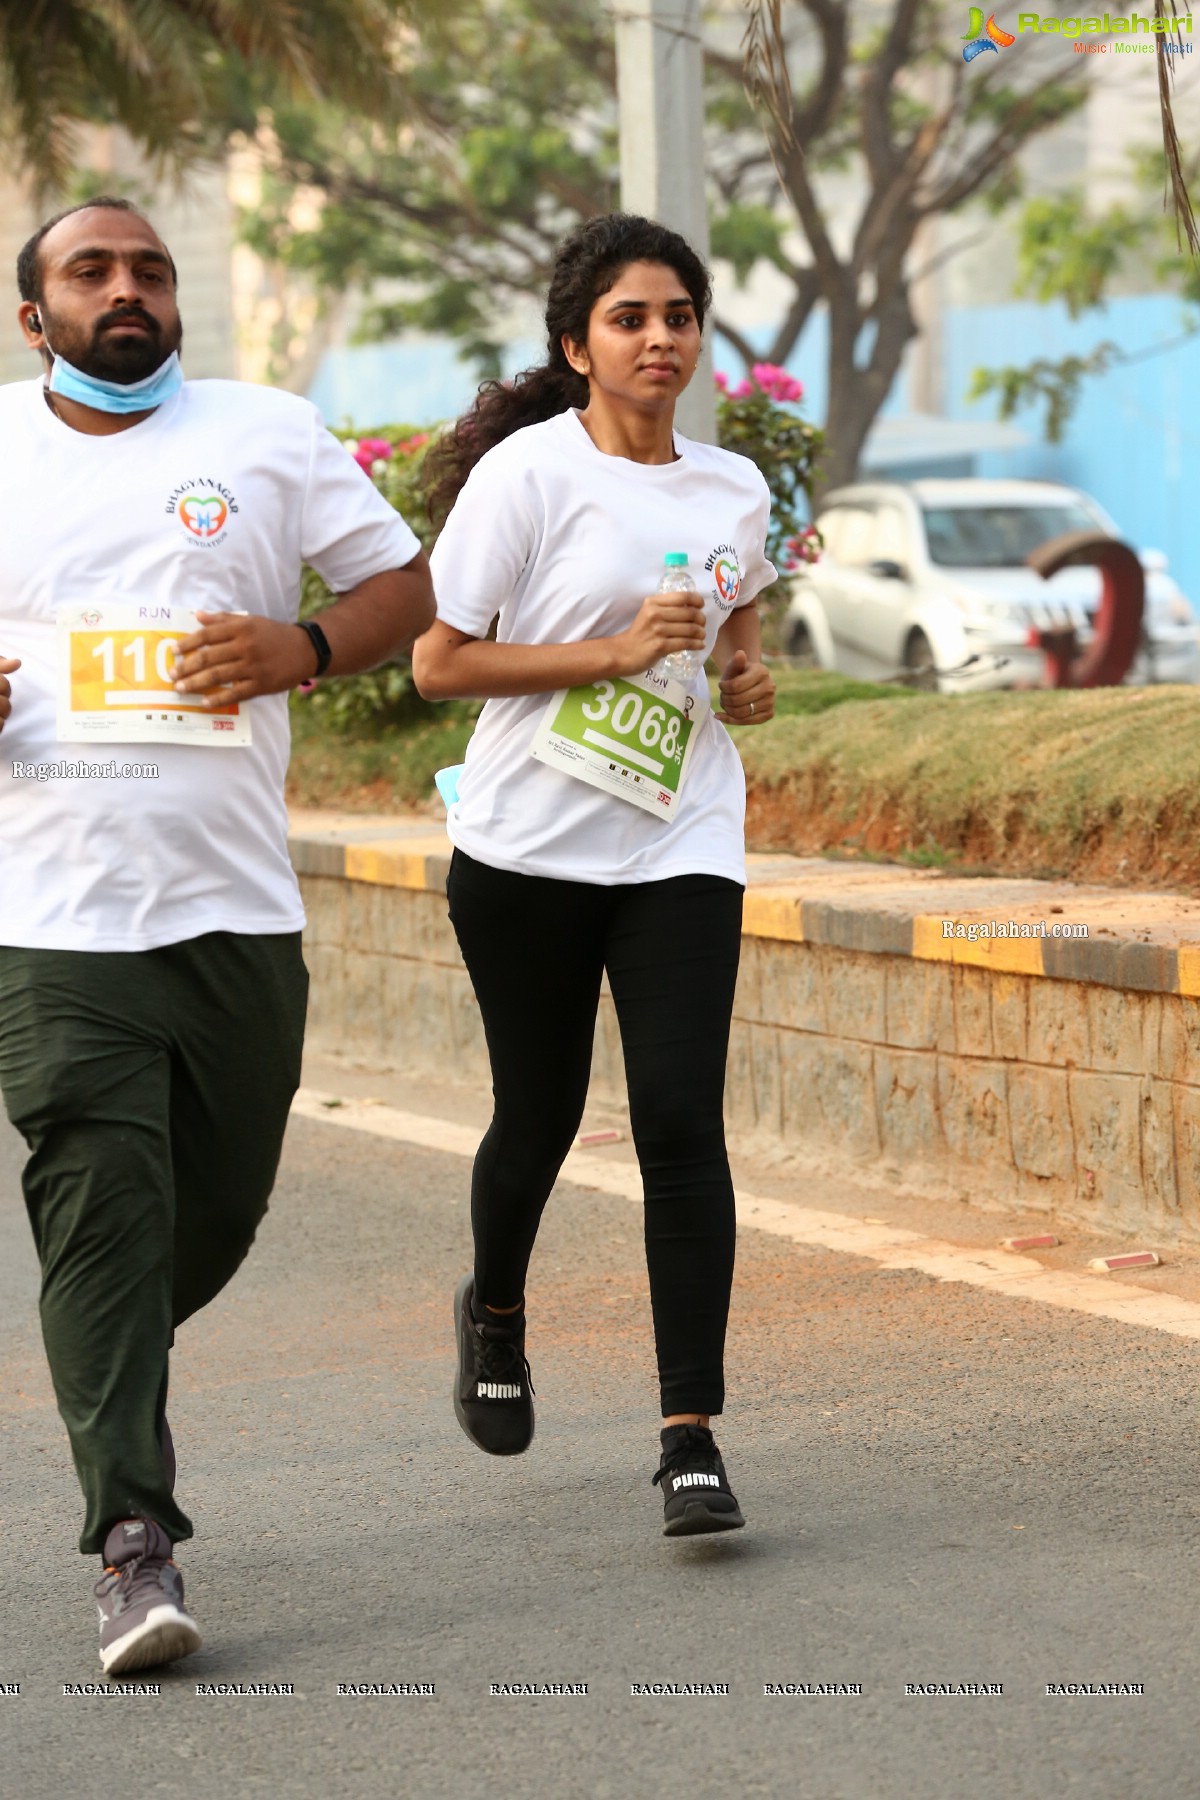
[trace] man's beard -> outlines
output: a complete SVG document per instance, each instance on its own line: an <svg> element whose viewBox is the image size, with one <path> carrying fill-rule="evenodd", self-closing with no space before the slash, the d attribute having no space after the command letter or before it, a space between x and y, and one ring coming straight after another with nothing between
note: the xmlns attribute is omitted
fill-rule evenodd
<svg viewBox="0 0 1200 1800"><path fill-rule="evenodd" d="M73 330L42 307L46 340L53 350L80 371L96 379L126 385L140 381L154 374L182 342L182 326L178 324L173 332L165 331L156 319L138 307L119 308L103 315L87 334ZM146 333L117 333L107 328L118 322L135 318L146 327Z"/></svg>

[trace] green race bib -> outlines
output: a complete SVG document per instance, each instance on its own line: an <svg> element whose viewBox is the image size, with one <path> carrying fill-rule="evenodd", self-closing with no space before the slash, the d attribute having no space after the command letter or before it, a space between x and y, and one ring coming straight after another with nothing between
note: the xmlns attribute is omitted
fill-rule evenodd
<svg viewBox="0 0 1200 1800"><path fill-rule="evenodd" d="M710 709L707 698L690 694L681 683L670 681L651 670L639 675L600 680L555 693L543 714L529 753L538 760L667 820L674 817L683 788L692 747Z"/></svg>

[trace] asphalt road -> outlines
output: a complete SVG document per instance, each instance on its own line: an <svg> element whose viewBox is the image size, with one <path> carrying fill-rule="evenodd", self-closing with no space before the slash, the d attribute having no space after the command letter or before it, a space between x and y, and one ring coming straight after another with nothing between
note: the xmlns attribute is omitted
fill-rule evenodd
<svg viewBox="0 0 1200 1800"><path fill-rule="evenodd" d="M504 1797L799 1796L801 1800L1122 1800L1195 1796L1196 1603L1199 1592L1195 1344L744 1232L731 1330L729 1406L718 1435L749 1525L742 1534L684 1543L662 1539L648 1305L636 1207L569 1187L553 1199L531 1276L529 1348L538 1395L538 1436L523 1459L485 1459L459 1432L449 1402L453 1345L450 1298L468 1246L465 1161L296 1120L271 1213L252 1258L227 1294L180 1334L171 1408L183 1499L197 1532L178 1555L207 1647L163 1678L161 1697L63 1696L63 1684L97 1679L90 1562L77 1555L78 1497L40 1354L35 1266L19 1196L20 1141L0 1121L0 1527L7 1550L0 1593L0 1683L20 1682L21 1694L0 1696L0 1791L14 1800L103 1800L170 1793L192 1800L435 1800L477 1791ZM434 1697L339 1697L338 1682L435 1684ZM586 1697L492 1697L491 1683L588 1683ZM291 1696L198 1697L197 1682L293 1683ZM1047 1683L1143 1683L1140 1696L1047 1696ZM764 1697L764 1682L860 1685L860 1694ZM728 1684L728 1695L631 1696L636 1683ZM906 1694L919 1684L1002 1684L1002 1695Z"/></svg>

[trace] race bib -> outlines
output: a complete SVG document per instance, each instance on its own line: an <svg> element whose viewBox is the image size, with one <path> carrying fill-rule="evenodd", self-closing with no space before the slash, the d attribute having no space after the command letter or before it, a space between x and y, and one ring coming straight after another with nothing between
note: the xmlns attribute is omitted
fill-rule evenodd
<svg viewBox="0 0 1200 1800"><path fill-rule="evenodd" d="M710 708L707 698L693 695L680 683L666 680L651 669L647 674L600 680L555 693L541 719L529 752L534 758L667 820L674 817L683 791L693 744Z"/></svg>
<svg viewBox="0 0 1200 1800"><path fill-rule="evenodd" d="M251 744L251 718L235 704L206 710L199 695L180 695L173 690L173 669L179 641L201 628L194 614L179 607L123 603L68 605L58 611L57 738L63 742L174 742L223 748Z"/></svg>

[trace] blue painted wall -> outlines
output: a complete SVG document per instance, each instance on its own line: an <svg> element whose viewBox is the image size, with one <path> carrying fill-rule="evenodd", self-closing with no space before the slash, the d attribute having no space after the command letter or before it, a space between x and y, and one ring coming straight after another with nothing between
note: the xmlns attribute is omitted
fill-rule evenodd
<svg viewBox="0 0 1200 1800"><path fill-rule="evenodd" d="M470 406L479 383L468 364L459 359L459 346L451 340L433 338L338 347L325 352L306 397L319 407L327 423L336 428L353 428L365 434L370 427L397 423L425 425L456 417ZM539 361L540 345L532 342L508 345L504 359L504 374L510 374Z"/></svg>

